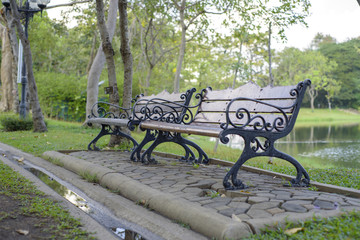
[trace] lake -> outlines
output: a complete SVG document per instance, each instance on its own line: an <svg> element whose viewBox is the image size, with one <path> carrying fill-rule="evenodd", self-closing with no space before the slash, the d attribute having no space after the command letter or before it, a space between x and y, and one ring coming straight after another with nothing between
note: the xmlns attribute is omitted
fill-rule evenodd
<svg viewBox="0 0 360 240"><path fill-rule="evenodd" d="M321 168L334 167L343 167L360 169L360 124L350 124L346 125L325 126L303 127L295 127L293 131L287 136L277 141L275 145L277 149L293 156L301 163L305 163L309 166ZM232 136L227 146L234 148L243 148L243 139L237 136Z"/></svg>

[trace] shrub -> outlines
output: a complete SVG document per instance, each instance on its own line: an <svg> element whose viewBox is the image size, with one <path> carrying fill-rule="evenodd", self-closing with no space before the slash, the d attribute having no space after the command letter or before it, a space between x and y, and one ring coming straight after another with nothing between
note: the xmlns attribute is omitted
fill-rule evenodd
<svg viewBox="0 0 360 240"><path fill-rule="evenodd" d="M17 117L8 117L0 120L4 131L22 131L31 130L33 126L33 122L32 119L28 118L24 120L20 119Z"/></svg>

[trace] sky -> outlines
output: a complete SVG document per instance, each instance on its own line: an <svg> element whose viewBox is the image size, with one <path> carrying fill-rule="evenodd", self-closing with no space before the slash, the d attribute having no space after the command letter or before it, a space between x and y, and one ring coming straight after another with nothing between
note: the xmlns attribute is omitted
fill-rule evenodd
<svg viewBox="0 0 360 240"><path fill-rule="evenodd" d="M310 0L312 5L310 10L311 14L306 20L308 24L308 28L300 25L292 26L285 31L288 40L286 43L278 42L275 38L272 45L278 50L281 50L285 47L295 47L302 50L308 47L315 35L319 32L325 35L329 34L339 42L343 42L349 39L360 36L360 6L357 0ZM50 17L54 16L59 17L62 8L55 8L48 11ZM70 0L52 0L48 6L71 2Z"/></svg>

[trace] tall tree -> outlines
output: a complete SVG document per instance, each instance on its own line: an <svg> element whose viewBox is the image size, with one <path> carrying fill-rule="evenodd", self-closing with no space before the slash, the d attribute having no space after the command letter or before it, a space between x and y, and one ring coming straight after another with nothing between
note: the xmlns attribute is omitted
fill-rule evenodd
<svg viewBox="0 0 360 240"><path fill-rule="evenodd" d="M133 59L130 47L129 40L128 20L127 9L127 0L119 0L118 6L120 17L120 24L121 44L120 51L122 59L124 66L124 73L123 106L125 108L131 108L132 94L133 69Z"/></svg>
<svg viewBox="0 0 360 240"><path fill-rule="evenodd" d="M86 111L86 118L91 114L91 107L95 104L98 99L99 89L98 85L100 76L103 69L106 61L104 52L101 45L100 45L94 60L91 66L88 76L87 92ZM109 5L109 9L107 22L106 26L108 31L109 37L109 41L111 42L115 32L116 27L117 13L117 7L118 1L110 1Z"/></svg>
<svg viewBox="0 0 360 240"><path fill-rule="evenodd" d="M19 113L19 101L17 79L18 48L18 42L16 34L16 30L12 15L10 14L6 14L6 11L1 11L0 21L2 45L1 64L2 64L1 68L2 94L0 105L0 111L12 111L15 113Z"/></svg>
<svg viewBox="0 0 360 240"><path fill-rule="evenodd" d="M329 59L336 61L337 67L332 76L336 81L340 82L341 88L340 90L333 99L334 105L340 107L353 108L357 109L360 104L360 56L359 52L360 46L360 38L356 38L342 43L337 43L321 44L319 49L321 53Z"/></svg>
<svg viewBox="0 0 360 240"><path fill-rule="evenodd" d="M20 21L20 15L18 11L17 5L15 0L10 0L11 10L12 15L17 29L18 34L23 46L24 56L26 66L30 95L30 101L32 109L33 129L36 132L43 132L47 131L47 129L39 102L37 92L37 88L32 67L33 67L33 64L31 52L30 43L23 29L22 25Z"/></svg>
<svg viewBox="0 0 360 240"><path fill-rule="evenodd" d="M114 50L112 46L109 34L105 23L104 4L103 0L96 0L97 20L102 42L102 49L105 55L106 62L107 66L108 76L109 85L112 90L109 94L109 99L110 103L114 105L118 105L120 100L119 95L117 84L116 75L116 71L114 57ZM112 135L110 139L109 146L114 146L120 142L119 137ZM111 106L109 110L119 116L119 109ZM114 2L118 3L118 0L111 0Z"/></svg>
<svg viewBox="0 0 360 240"><path fill-rule="evenodd" d="M174 80L174 92L179 92L180 86L180 75L182 70L183 62L185 54L186 44L187 40L193 38L198 35L200 31L207 27L209 23L205 16L208 12L208 14L214 14L216 13L206 9L216 9L221 11L228 7L225 3L228 1L206 0L182 0L180 1L172 0L173 5L178 13L178 19L181 31L181 39L176 69ZM195 29L196 29L195 33L188 39L186 36L191 25Z"/></svg>

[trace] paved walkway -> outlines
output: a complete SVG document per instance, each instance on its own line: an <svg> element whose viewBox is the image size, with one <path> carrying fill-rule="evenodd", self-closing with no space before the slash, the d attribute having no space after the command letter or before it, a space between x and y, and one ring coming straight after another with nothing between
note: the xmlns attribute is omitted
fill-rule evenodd
<svg viewBox="0 0 360 240"><path fill-rule="evenodd" d="M308 219L314 216L326 217L338 215L344 211L354 210L360 210L360 199L345 196L341 194L313 191L303 188L284 187L285 180L279 177L240 170L238 176L250 187L244 190L230 191L224 191L222 181L228 167L217 165L201 165L197 168L175 159L157 156L158 165L146 165L130 162L128 152L97 152L79 151L66 154L55 152L46 152L46 156L58 159L66 168L75 172L87 172L98 175L101 185L118 191L122 195L169 218L188 225L194 230L210 238L214 237L219 239L244 237L254 233L259 233L263 227L285 223L285 221L298 221Z"/></svg>

